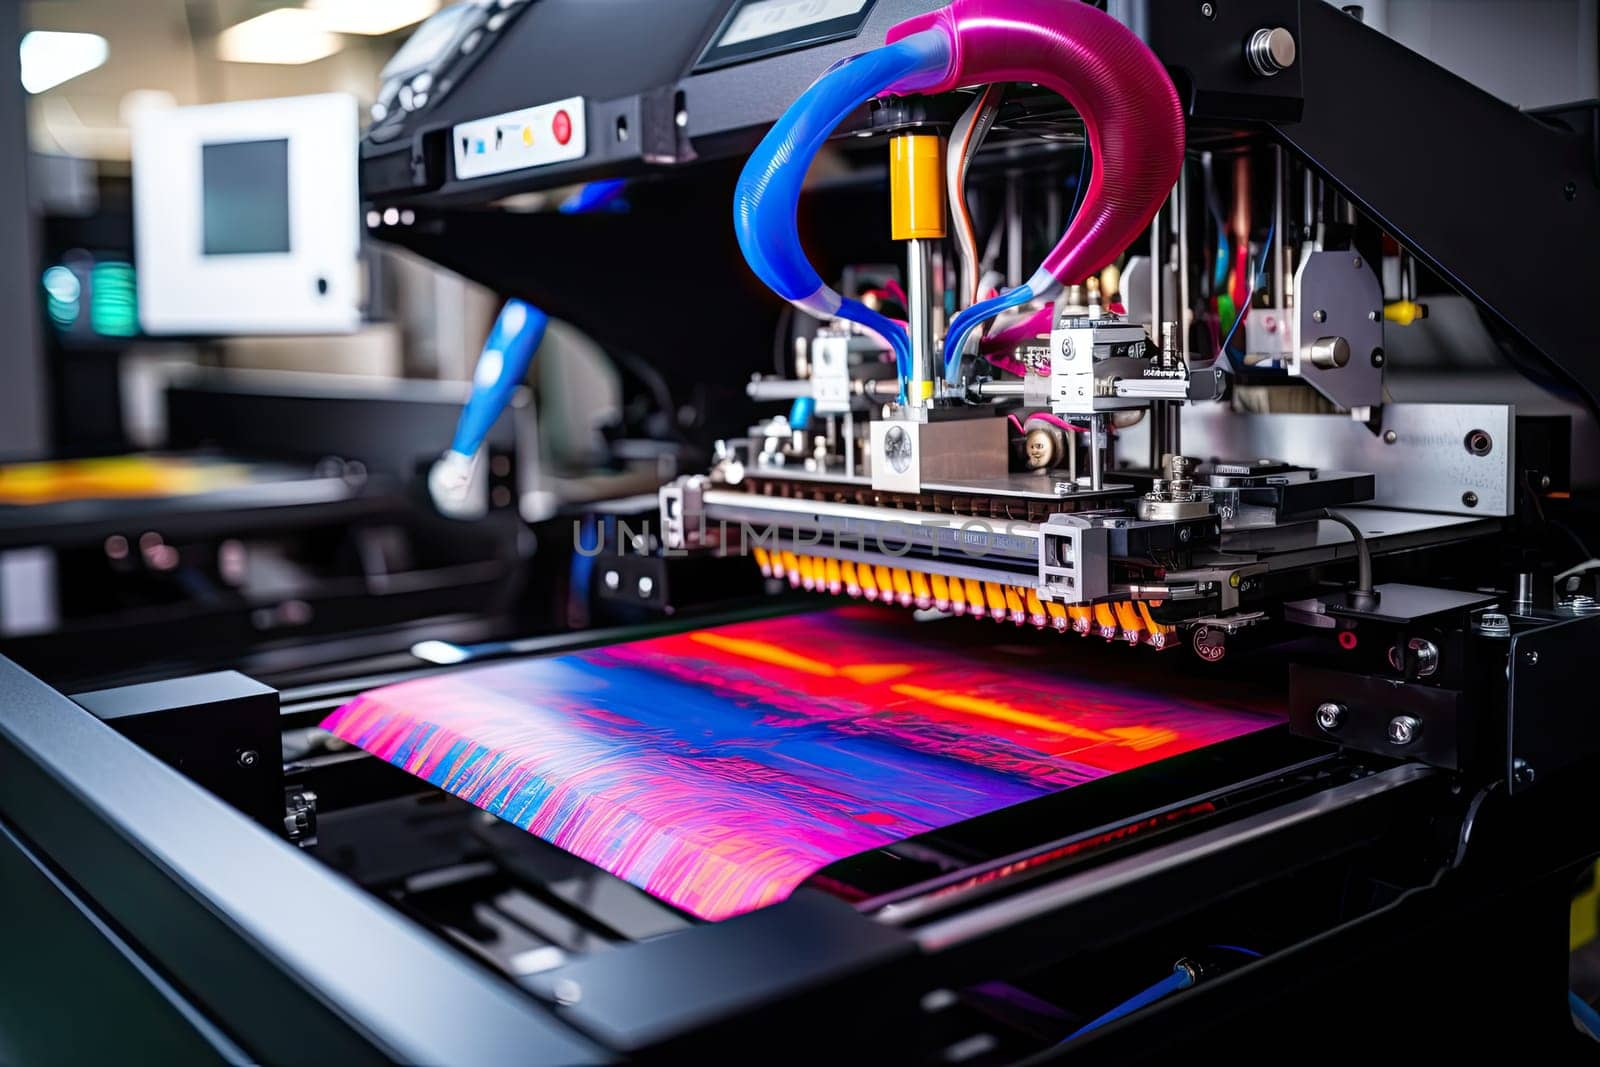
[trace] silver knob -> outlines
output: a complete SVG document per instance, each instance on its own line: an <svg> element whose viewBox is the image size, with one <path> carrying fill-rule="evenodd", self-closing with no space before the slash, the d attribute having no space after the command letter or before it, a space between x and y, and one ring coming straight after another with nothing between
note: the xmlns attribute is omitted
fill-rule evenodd
<svg viewBox="0 0 1600 1067"><path fill-rule="evenodd" d="M1509 617L1505 613L1491 612L1486 612L1479 617L1475 629L1481 636L1490 637L1509 637L1511 632Z"/></svg>
<svg viewBox="0 0 1600 1067"><path fill-rule="evenodd" d="M1397 746L1403 746L1411 744L1420 734L1422 730L1422 724L1420 720L1408 715L1402 715L1392 718L1389 724L1387 733L1390 743Z"/></svg>
<svg viewBox="0 0 1600 1067"><path fill-rule="evenodd" d="M1292 66L1297 58L1297 47L1293 35L1284 27L1258 29L1251 37L1246 48L1247 65L1259 76L1270 77Z"/></svg>
<svg viewBox="0 0 1600 1067"><path fill-rule="evenodd" d="M1329 701L1319 704L1316 710L1315 716L1318 726L1325 731L1335 731L1342 725L1346 712L1345 707L1341 704Z"/></svg>
<svg viewBox="0 0 1600 1067"><path fill-rule="evenodd" d="M1415 658L1416 675L1419 679L1429 677L1437 672L1440 664L1440 655L1438 647L1432 641L1419 637L1412 637L1404 647L1397 645L1388 649L1388 660L1392 668L1397 672L1404 673L1406 669L1406 651L1409 650Z"/></svg>
<svg viewBox="0 0 1600 1067"><path fill-rule="evenodd" d="M1318 369L1329 370L1342 368L1348 364L1350 359L1350 349L1347 340L1341 336L1317 338L1310 346L1310 360Z"/></svg>
<svg viewBox="0 0 1600 1067"><path fill-rule="evenodd" d="M1580 593L1565 593L1557 600L1556 607L1558 611L1564 614L1581 615L1592 614L1600 612L1600 604L1594 597Z"/></svg>

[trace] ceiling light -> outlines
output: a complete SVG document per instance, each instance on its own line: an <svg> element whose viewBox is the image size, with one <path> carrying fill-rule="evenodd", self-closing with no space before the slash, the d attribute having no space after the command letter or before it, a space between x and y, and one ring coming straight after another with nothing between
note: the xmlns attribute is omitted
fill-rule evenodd
<svg viewBox="0 0 1600 1067"><path fill-rule="evenodd" d="M306 9L316 15L322 27L331 32L364 35L384 35L421 21L436 12L440 6L440 0L306 0Z"/></svg>
<svg viewBox="0 0 1600 1067"><path fill-rule="evenodd" d="M31 31L23 36L20 45L21 82L28 93L37 94L102 66L108 57L108 41L98 34L48 31Z"/></svg>
<svg viewBox="0 0 1600 1067"><path fill-rule="evenodd" d="M300 8L278 8L224 30L218 37L218 56L227 62L287 65L300 65L324 58L340 50L344 44L340 38L325 29L317 15Z"/></svg>

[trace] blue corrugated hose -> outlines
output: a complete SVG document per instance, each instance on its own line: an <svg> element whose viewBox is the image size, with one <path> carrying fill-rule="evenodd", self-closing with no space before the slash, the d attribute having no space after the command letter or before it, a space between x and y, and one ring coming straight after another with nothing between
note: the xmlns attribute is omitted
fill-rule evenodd
<svg viewBox="0 0 1600 1067"><path fill-rule="evenodd" d="M894 350L902 381L910 374L910 344L905 328L856 300L841 297L825 284L801 248L795 216L805 177L812 161L835 128L877 94L913 75L942 71L948 63L948 41L942 33L926 31L840 62L820 76L780 118L752 154L739 179L734 200L734 219L737 238L746 260L761 280L777 294L817 317L835 316L864 326L883 337Z"/></svg>

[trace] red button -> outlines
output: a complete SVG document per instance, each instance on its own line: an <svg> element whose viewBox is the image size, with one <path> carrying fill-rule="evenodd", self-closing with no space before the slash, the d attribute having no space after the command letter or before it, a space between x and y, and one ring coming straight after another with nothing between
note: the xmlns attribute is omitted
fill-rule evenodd
<svg viewBox="0 0 1600 1067"><path fill-rule="evenodd" d="M553 133L556 140L560 145L568 145L572 135L572 121L567 111L560 110L555 115L552 122Z"/></svg>

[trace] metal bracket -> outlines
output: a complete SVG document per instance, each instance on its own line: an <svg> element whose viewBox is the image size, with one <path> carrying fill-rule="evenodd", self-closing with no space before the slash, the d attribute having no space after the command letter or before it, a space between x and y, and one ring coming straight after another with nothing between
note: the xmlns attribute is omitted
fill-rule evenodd
<svg viewBox="0 0 1600 1067"><path fill-rule="evenodd" d="M849 336L844 334L819 334L810 347L812 394L816 402L816 411L820 414L844 414L850 412L852 396L849 357Z"/></svg>
<svg viewBox="0 0 1600 1067"><path fill-rule="evenodd" d="M1548 778L1554 772L1600 752L1600 720L1593 713L1585 690L1592 685L1592 669L1589 661L1600 638L1600 614L1579 617L1517 634L1511 641L1507 669L1507 742L1505 774L1510 792L1514 794Z"/></svg>
<svg viewBox="0 0 1600 1067"><path fill-rule="evenodd" d="M1291 376L1298 376L1343 410L1381 406L1384 401L1383 298L1381 284L1373 270L1357 253L1349 251L1312 253L1303 260L1295 278L1296 305L1293 339L1288 369Z"/></svg>
<svg viewBox="0 0 1600 1067"><path fill-rule="evenodd" d="M1039 595L1042 600L1073 604L1091 603L1109 594L1108 531L1083 518L1059 513L1039 527Z"/></svg>
<svg viewBox="0 0 1600 1067"><path fill-rule="evenodd" d="M666 548L674 551L701 546L701 533L704 528L704 493L711 483L705 476L690 476L660 487L659 498L663 541Z"/></svg>

